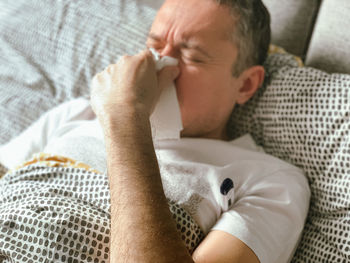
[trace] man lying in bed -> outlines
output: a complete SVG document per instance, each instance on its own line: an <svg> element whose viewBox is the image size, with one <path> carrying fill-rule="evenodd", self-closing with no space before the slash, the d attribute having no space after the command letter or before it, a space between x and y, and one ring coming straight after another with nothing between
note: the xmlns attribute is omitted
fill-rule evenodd
<svg viewBox="0 0 350 263"><path fill-rule="evenodd" d="M5 233L0 241L0 259L16 258L22 262L44 258L60 262L71 260L83 261L142 262L286 262L291 259L301 233L307 212L310 192L306 181L300 169L262 153L249 136L233 141L228 140L226 126L235 104L243 104L249 100L263 82L264 72L262 65L266 57L270 39L269 14L260 0L239 1L189 0L167 0L159 12L150 31L147 46L155 49L162 55L179 59L179 67L167 67L157 75L151 53L144 51L134 56L126 56L96 76L91 94L92 111L88 101L80 99L62 105L48 113L36 124L14 141L2 147L0 160L9 167L14 158L10 152L16 147L18 160L22 158L18 147L25 144L41 153L10 172L0 181L4 196L0 201L1 231ZM155 150L152 139L149 117L158 99L162 85L175 80L184 129L181 133L181 139L160 141ZM96 128L98 121L103 129Z"/></svg>

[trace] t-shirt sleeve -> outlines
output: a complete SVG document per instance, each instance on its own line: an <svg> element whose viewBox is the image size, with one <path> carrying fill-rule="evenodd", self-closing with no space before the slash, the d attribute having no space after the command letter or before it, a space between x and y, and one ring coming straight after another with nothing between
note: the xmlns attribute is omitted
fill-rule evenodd
<svg viewBox="0 0 350 263"><path fill-rule="evenodd" d="M268 175L259 177L256 181L250 180L235 192L235 202L231 209L223 213L211 230L220 230L231 234L239 239L252 249L262 263L289 262L294 253L304 225L309 205L310 191L307 180L300 169L296 168L294 169L278 170Z"/></svg>

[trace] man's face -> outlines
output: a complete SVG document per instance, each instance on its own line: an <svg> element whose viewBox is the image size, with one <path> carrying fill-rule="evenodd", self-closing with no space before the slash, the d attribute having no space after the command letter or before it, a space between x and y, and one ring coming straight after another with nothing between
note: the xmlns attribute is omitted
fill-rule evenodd
<svg viewBox="0 0 350 263"><path fill-rule="evenodd" d="M228 8L220 6L211 0L167 0L158 13L150 31L146 46L155 48L162 56L171 56L179 59L180 74L176 80L176 88L181 111L184 129L181 134L182 137L200 137L222 139L226 139L226 125L235 103L240 80L232 76L232 68L237 56L237 49L230 39L232 32L232 19Z"/></svg>

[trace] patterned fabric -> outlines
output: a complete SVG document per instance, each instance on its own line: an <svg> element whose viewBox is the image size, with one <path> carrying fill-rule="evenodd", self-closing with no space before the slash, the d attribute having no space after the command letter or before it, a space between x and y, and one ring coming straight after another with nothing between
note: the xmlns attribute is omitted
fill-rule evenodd
<svg viewBox="0 0 350 263"><path fill-rule="evenodd" d="M309 181L312 193L310 208L302 239L292 262L350 262L350 193L349 189L350 181L350 75L340 74L329 74L313 68L299 67L297 61L289 54L275 54L270 56L266 64L268 72L268 79L265 86L244 106L237 106L233 114L229 129L233 138L249 132L259 145L263 146L266 152L296 165L304 170Z"/></svg>
<svg viewBox="0 0 350 263"><path fill-rule="evenodd" d="M134 54L145 47L145 42L147 34L156 12L155 10L143 5L139 1L119 0L79 0L75 1L67 0L15 0L1 0L0 5L0 110L0 144L4 143L17 135L48 110L65 101L82 96L88 97L92 77L110 64L115 63L122 54Z"/></svg>
<svg viewBox="0 0 350 263"><path fill-rule="evenodd" d="M58 156L45 155L41 154L17 170L8 172L0 182L1 193L0 198L0 262L108 262L109 255L110 227L110 199L107 175L92 171L86 164L84 168L75 168L82 165L70 159ZM191 254L204 237L203 232L182 207L169 200L170 210L176 223L179 234Z"/></svg>

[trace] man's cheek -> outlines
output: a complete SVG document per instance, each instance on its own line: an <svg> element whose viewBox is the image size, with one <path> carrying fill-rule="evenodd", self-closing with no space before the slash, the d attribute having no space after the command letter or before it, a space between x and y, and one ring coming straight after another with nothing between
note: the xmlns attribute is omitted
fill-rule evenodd
<svg viewBox="0 0 350 263"><path fill-rule="evenodd" d="M178 78L177 79L177 83L180 87L181 90L190 88L196 88L201 81L206 78L204 72L197 67L189 65L185 65L183 64L181 65L180 66L180 74Z"/></svg>
<svg viewBox="0 0 350 263"><path fill-rule="evenodd" d="M197 92L199 92L200 87L202 84L201 76L197 72L186 69L187 70L182 70L180 75L176 80L175 85L176 83L177 94L180 105L180 106L186 103L186 105L188 101L192 101L194 96L198 95Z"/></svg>

